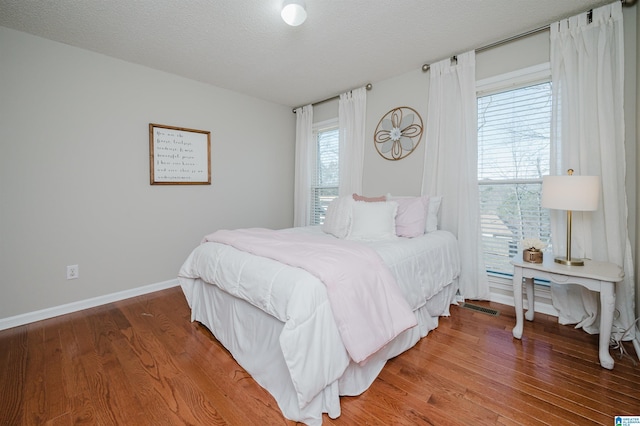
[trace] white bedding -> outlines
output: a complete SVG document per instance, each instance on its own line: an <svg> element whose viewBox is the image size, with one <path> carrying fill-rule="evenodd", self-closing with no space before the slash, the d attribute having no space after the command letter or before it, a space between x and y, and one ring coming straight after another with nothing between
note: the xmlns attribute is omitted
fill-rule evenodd
<svg viewBox="0 0 640 426"><path fill-rule="evenodd" d="M254 378L274 396L286 418L311 424L321 424L322 413L326 412L332 417L339 416L339 395L355 395L364 391L376 377L386 360L414 345L418 339L437 326L437 316L448 315L448 307L455 295L460 264L456 239L449 232L437 231L412 239L403 238L365 243L378 252L396 279L404 296L418 318L419 325L405 332L361 365L352 363L340 338L322 282L304 270L240 251L228 245L208 242L196 247L184 263L179 273L179 280L192 312L192 320L203 323ZM288 232L304 232L335 238L322 232L319 227L291 228Z"/></svg>

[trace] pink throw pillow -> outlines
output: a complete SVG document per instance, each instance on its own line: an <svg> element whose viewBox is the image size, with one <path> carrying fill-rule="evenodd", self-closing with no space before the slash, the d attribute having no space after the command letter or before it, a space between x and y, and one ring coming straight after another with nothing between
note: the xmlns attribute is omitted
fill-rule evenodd
<svg viewBox="0 0 640 426"><path fill-rule="evenodd" d="M405 237L413 238L424 234L426 225L429 200L429 196L423 196L419 197L393 197L392 200L398 203L398 208L396 216L396 236Z"/></svg>
<svg viewBox="0 0 640 426"><path fill-rule="evenodd" d="M372 197L367 197L354 193L352 198L356 201L375 202L383 202L387 201L386 196Z"/></svg>

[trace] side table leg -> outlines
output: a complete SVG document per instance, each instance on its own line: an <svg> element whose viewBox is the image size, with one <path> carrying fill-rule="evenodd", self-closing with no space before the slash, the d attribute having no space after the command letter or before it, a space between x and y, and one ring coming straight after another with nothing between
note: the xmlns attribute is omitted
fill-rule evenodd
<svg viewBox="0 0 640 426"><path fill-rule="evenodd" d="M525 284L525 288L528 301L528 309L524 317L529 321L533 321L535 313L534 306L534 301L535 297L534 290L534 282L533 278L525 278L524 280Z"/></svg>
<svg viewBox="0 0 640 426"><path fill-rule="evenodd" d="M513 283L514 303L516 318L516 324L512 331L514 338L521 339L523 332L523 310L522 287L522 268L517 266L514 268Z"/></svg>
<svg viewBox="0 0 640 426"><path fill-rule="evenodd" d="M614 360L609 352L609 348L612 325L615 306L615 292L613 283L603 281L601 284L600 298L601 304L601 317L600 324L599 347L599 359L602 367L608 369L613 369L614 365Z"/></svg>

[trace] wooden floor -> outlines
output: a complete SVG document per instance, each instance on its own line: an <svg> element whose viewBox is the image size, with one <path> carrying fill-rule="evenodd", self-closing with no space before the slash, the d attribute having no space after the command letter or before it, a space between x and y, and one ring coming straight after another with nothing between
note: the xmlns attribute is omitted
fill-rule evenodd
<svg viewBox="0 0 640 426"><path fill-rule="evenodd" d="M0 425L69 425L73 424L122 425L294 425L283 418L271 395L258 386L204 327L190 321L190 313L179 287L0 332ZM335 420L324 417L324 425L613 425L615 415L640 415L640 369L628 357L617 358L613 372L601 368L598 363L597 337L557 323L554 318L538 314L534 323L526 322L522 341L513 339L511 330L516 321L512 307L491 303L478 303L501 311L497 317L453 306L450 318L441 318L439 327L413 348L389 362L373 385L363 395L341 399L342 415ZM635 357L633 346L627 343L626 348Z"/></svg>

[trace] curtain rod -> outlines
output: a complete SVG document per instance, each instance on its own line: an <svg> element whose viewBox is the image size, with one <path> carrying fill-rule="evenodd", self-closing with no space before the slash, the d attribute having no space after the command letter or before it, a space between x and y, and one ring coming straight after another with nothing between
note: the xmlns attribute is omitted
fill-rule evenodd
<svg viewBox="0 0 640 426"><path fill-rule="evenodd" d="M549 24L520 34L503 39L475 49L476 53L484 51L519 39L545 31L549 30L551 24ZM637 0L618 0L622 2L622 6L630 6L634 4ZM422 64L422 71L425 72L430 69L430 64ZM589 14L589 20L591 19L592 9L585 12ZM455 55L451 57L454 61L456 57Z"/></svg>
<svg viewBox="0 0 640 426"><path fill-rule="evenodd" d="M545 26L541 27L507 38L475 49L476 53L496 47L519 39L548 30L550 28L550 24ZM430 70L430 64L422 64L422 71L425 72ZM457 57L455 55L451 57L453 59Z"/></svg>
<svg viewBox="0 0 640 426"><path fill-rule="evenodd" d="M311 103L311 105L316 105L324 103L335 99L339 99L340 95L336 95L322 100ZM373 86L371 85L373 84L369 83L364 86L365 87L367 91L371 90ZM292 112L295 113L297 109L303 107L301 106L298 107L294 108L293 107ZM347 91L348 92L356 89L352 89Z"/></svg>

